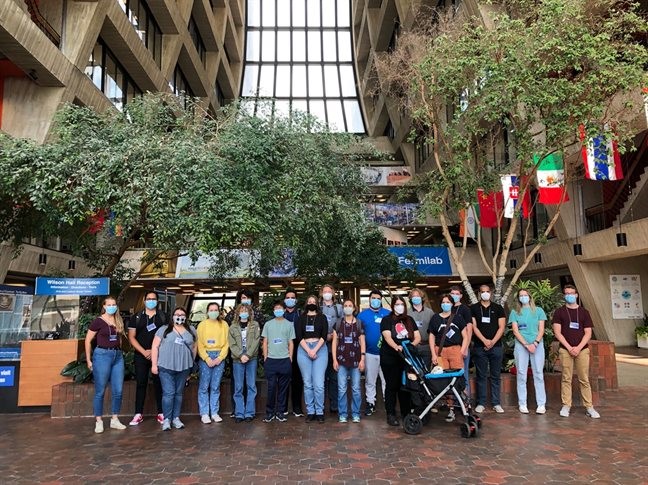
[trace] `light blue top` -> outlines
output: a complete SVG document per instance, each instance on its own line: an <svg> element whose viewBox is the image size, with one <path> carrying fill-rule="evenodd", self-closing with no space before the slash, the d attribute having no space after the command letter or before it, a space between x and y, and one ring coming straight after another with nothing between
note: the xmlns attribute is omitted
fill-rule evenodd
<svg viewBox="0 0 648 485"><path fill-rule="evenodd" d="M528 344L535 341L538 334L539 321L544 319L545 323L547 318L543 309L537 306L534 314L529 306L522 308L520 315L514 310L512 310L509 316L509 323L516 323L518 327L518 330Z"/></svg>
<svg viewBox="0 0 648 485"><path fill-rule="evenodd" d="M158 355L158 367L173 371L183 371L193 367L194 360L192 351L195 340L194 336L191 331L186 330L181 334L174 330L170 332L164 338L164 333L167 327L163 326L158 329L155 335L161 339Z"/></svg>
<svg viewBox="0 0 648 485"><path fill-rule="evenodd" d="M265 323L262 332L262 337L268 340L268 358L277 359L284 359L289 357L289 342L295 338L295 331L293 323L284 318L279 319L275 318Z"/></svg>

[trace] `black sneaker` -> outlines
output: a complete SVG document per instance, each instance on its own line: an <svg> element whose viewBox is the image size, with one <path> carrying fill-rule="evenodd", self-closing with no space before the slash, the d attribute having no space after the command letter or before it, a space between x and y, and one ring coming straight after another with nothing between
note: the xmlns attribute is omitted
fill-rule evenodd
<svg viewBox="0 0 648 485"><path fill-rule="evenodd" d="M302 410L298 408L293 410L293 415L296 417L300 417L304 416L304 414Z"/></svg>
<svg viewBox="0 0 648 485"><path fill-rule="evenodd" d="M275 416L273 415L267 415L263 420L263 422L269 423L275 419Z"/></svg>
<svg viewBox="0 0 648 485"><path fill-rule="evenodd" d="M255 417L248 417L244 418L245 422L252 422L254 418Z"/></svg>
<svg viewBox="0 0 648 485"><path fill-rule="evenodd" d="M236 423L240 423L244 421L244 418L238 417L236 417L235 420Z"/></svg>
<svg viewBox="0 0 648 485"><path fill-rule="evenodd" d="M316 415L317 422L319 423L323 423L325 422L325 418L324 415Z"/></svg>
<svg viewBox="0 0 648 485"><path fill-rule="evenodd" d="M308 414L306 418L306 422L311 422L315 421L315 415L313 414Z"/></svg>
<svg viewBox="0 0 648 485"><path fill-rule="evenodd" d="M387 417L387 421L388 425L393 426L399 426L400 424L399 420L398 419L395 415L390 415Z"/></svg>
<svg viewBox="0 0 648 485"><path fill-rule="evenodd" d="M282 422L286 422L287 420L287 418L285 414L277 414L275 418L277 421Z"/></svg>
<svg viewBox="0 0 648 485"><path fill-rule="evenodd" d="M375 413L375 405L372 403L367 403L365 410L365 416L370 416Z"/></svg>

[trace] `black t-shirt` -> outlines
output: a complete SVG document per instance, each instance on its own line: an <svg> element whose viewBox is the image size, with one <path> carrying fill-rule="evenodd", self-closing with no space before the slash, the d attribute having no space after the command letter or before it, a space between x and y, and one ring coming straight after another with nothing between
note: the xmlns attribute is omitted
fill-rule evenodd
<svg viewBox="0 0 648 485"><path fill-rule="evenodd" d="M391 331L391 337L397 345L401 345L404 340L414 341L414 331L418 329L415 322L411 316L396 316L391 314L384 317L381 322L380 327L381 336L384 331ZM398 352L390 347L384 340L380 348L381 356L400 358Z"/></svg>
<svg viewBox="0 0 648 485"><path fill-rule="evenodd" d="M452 306L451 313L460 315L464 321L466 325L468 324L472 324L472 313L470 308L466 305L462 303L458 306Z"/></svg>
<svg viewBox="0 0 648 485"><path fill-rule="evenodd" d="M485 308L480 302L471 306L472 317L476 323L476 327L486 339L492 339L499 329L498 318L506 318L505 312L502 306L496 303L491 302L489 306ZM473 335L473 339L474 345L483 347L484 345L482 341L475 335ZM500 338L495 344L494 346L502 346L502 339Z"/></svg>
<svg viewBox="0 0 648 485"><path fill-rule="evenodd" d="M130 329L135 329L135 337L138 343L146 350L151 350L154 337L156 332L159 328L167 325L167 318L165 313L160 310L157 310L155 316L149 317L144 310L131 316L128 327Z"/></svg>
<svg viewBox="0 0 648 485"><path fill-rule="evenodd" d="M328 322L326 318L323 314L319 313L313 316L310 316L304 313L298 318L298 324L295 326L296 342L299 342L303 339L321 338L326 341L328 333Z"/></svg>
<svg viewBox="0 0 648 485"><path fill-rule="evenodd" d="M446 318L442 317L439 313L435 313L430 322L429 329L429 333L434 335L435 339L435 345L439 346L444 331L446 331L446 327L449 323L450 327L447 331L444 343L444 347L448 347L461 345L463 340L461 332L466 326L465 320L463 318L460 314L452 314Z"/></svg>

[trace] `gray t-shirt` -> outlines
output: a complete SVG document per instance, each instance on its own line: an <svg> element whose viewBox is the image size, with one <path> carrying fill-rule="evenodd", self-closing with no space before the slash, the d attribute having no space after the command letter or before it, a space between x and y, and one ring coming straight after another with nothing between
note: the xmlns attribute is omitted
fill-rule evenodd
<svg viewBox="0 0 648 485"><path fill-rule="evenodd" d="M164 333L167 327L165 326L158 329L155 335L161 339L158 355L158 367L174 371L181 371L192 368L194 360L192 351L195 340L193 335L190 331L186 331L181 334L174 330L170 332L164 338Z"/></svg>
<svg viewBox="0 0 648 485"><path fill-rule="evenodd" d="M328 306L324 303L321 307L322 314L327 318L328 326L328 334L332 333L334 328L344 315L342 305L338 303L333 303Z"/></svg>
<svg viewBox="0 0 648 485"><path fill-rule="evenodd" d="M428 346L428 340L429 336L428 331L430 321L434 313L432 309L426 306L423 306L422 311L416 311L412 306L409 314L414 320L421 335L421 340L420 345Z"/></svg>
<svg viewBox="0 0 648 485"><path fill-rule="evenodd" d="M289 357L289 342L295 339L295 334L294 325L285 318L279 319L274 318L266 322L263 328L262 335L268 342L268 357L275 359L284 359Z"/></svg>

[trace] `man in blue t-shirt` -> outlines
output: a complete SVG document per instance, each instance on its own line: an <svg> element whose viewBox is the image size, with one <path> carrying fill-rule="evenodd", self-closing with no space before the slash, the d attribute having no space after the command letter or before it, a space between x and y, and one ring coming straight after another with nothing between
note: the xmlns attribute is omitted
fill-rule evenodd
<svg viewBox="0 0 648 485"><path fill-rule="evenodd" d="M379 343L381 338L380 325L383 318L390 314L390 310L382 307L382 292L374 288L370 293L370 306L359 313L358 318L362 323L364 328L366 345L365 368L365 390L366 400L365 415L369 416L375 412L376 394L376 383L378 376L380 376L383 398L385 394L385 380L380 365L380 356Z"/></svg>

